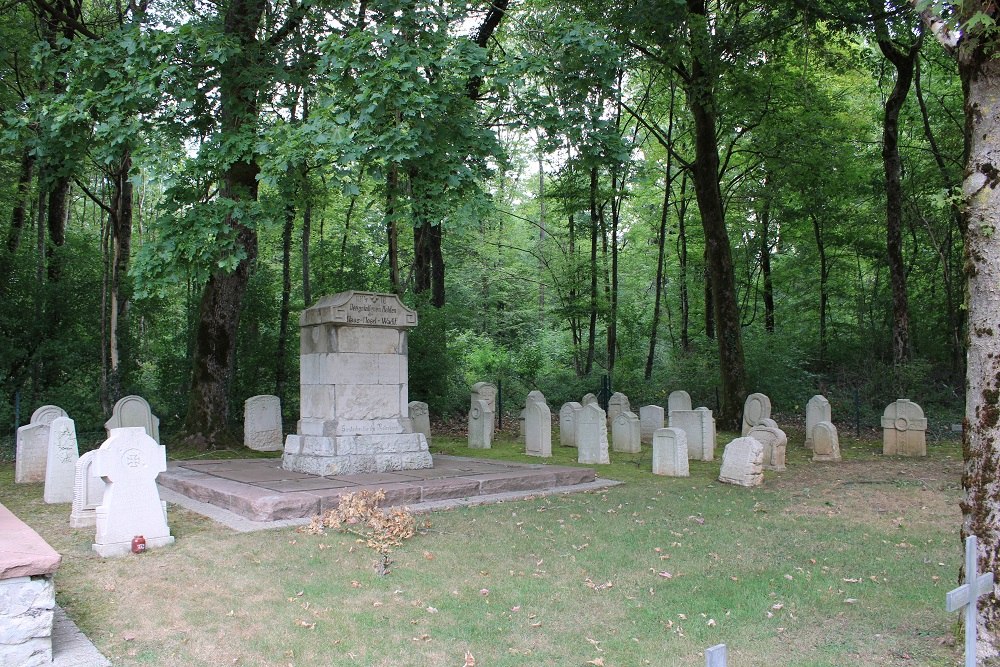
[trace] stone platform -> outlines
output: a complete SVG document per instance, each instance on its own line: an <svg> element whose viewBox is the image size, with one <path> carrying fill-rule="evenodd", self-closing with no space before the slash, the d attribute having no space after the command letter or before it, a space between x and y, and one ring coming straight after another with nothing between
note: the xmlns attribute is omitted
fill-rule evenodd
<svg viewBox="0 0 1000 667"><path fill-rule="evenodd" d="M170 462L166 471L159 474L157 484L189 498L221 508L253 521L266 522L310 517L338 506L340 495L367 489L382 489L386 495L385 506L426 504L430 502L491 496L515 492L541 492L557 488L568 490L595 482L595 471L590 468L506 462L433 454L433 468L369 474L319 476L282 469L280 459L211 460Z"/></svg>

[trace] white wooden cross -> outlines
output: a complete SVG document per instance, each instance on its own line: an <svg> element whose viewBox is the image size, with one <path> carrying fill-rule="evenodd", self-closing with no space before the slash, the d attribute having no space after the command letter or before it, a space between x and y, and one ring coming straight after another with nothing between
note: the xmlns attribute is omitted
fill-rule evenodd
<svg viewBox="0 0 1000 667"><path fill-rule="evenodd" d="M977 599L982 596L993 591L994 573L977 574L977 537L973 535L966 538L965 545L965 583L946 594L946 610L950 612L965 608L965 667L976 667Z"/></svg>
<svg viewBox="0 0 1000 667"><path fill-rule="evenodd" d="M710 648L705 651L706 663L706 667L726 667L727 663L727 650L725 644L720 644Z"/></svg>

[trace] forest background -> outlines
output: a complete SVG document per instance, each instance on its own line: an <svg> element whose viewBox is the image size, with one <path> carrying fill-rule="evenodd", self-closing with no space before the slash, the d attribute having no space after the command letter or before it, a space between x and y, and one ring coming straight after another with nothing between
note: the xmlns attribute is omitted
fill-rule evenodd
<svg viewBox="0 0 1000 667"><path fill-rule="evenodd" d="M715 410L723 429L734 424L747 391L766 392L778 412L797 413L816 392L828 396L839 420L859 411L864 426L876 426L883 407L900 396L918 401L938 429L963 419L965 325L961 195L964 120L957 64L925 30L909 3L744 1L523 2L203 0L24 0L0 4L0 113L3 125L0 183L5 247L0 248L0 420L12 428L40 403L66 408L81 431L99 431L117 397L135 392L148 399L173 439L202 447L228 446L250 395L277 393L288 423L298 418L298 312L324 295L350 289L397 292L420 313L410 340L410 395L441 417L462 415L473 381L501 382L508 411L515 414L528 390L538 389L556 406L599 388L604 375L636 405L659 404L676 388Z"/></svg>

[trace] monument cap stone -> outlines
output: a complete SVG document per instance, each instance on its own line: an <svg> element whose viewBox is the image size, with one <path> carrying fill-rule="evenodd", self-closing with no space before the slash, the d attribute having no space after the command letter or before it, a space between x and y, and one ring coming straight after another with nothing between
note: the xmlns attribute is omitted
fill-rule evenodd
<svg viewBox="0 0 1000 667"><path fill-rule="evenodd" d="M350 290L336 294L324 296L312 306L302 311L300 318L300 327L324 324L346 324L367 327L388 327L396 329L411 328L417 325L418 313L404 305L396 295Z"/></svg>

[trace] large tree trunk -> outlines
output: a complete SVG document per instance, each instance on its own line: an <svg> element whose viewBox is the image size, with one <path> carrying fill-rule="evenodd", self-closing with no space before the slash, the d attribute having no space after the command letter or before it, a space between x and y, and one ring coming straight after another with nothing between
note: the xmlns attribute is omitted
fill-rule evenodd
<svg viewBox="0 0 1000 667"><path fill-rule="evenodd" d="M8 232L7 243L7 250L9 254L14 254L18 248L21 234L26 220L30 198L35 158L26 147L22 150L15 203L11 215L11 227Z"/></svg>
<svg viewBox="0 0 1000 667"><path fill-rule="evenodd" d="M590 202L590 232L591 239L590 262L590 291L589 314L588 343L586 362L584 371L587 376L591 373L595 357L596 326L598 306L598 252L599 218L597 201L598 181L598 172L597 167L591 167L590 174L589 198Z"/></svg>
<svg viewBox="0 0 1000 667"><path fill-rule="evenodd" d="M920 39L905 51L884 36L878 40L879 48L896 69L896 82L885 104L882 152L886 190L886 231L888 264L892 293L893 314L892 329L892 347L894 364L907 361L912 354L909 330L909 321L905 266L902 254L902 165L899 150L899 115L913 80L914 64L920 49Z"/></svg>
<svg viewBox="0 0 1000 667"><path fill-rule="evenodd" d="M257 257L257 235L254 229L232 218L227 218L226 223L235 229L238 246L244 256L232 273L215 272L207 281L201 297L194 345L192 380L182 439L187 445L203 449L232 446L239 443L229 429L229 388L234 372L237 333L242 306L252 267ZM245 126L255 124L258 117L258 86L260 47L256 37L264 11L263 0L234 0L228 5L224 21L225 33L240 47L226 62L220 73L220 118L222 132L235 135ZM221 186L219 196L237 201L257 201L259 167L256 156L250 148L243 158L230 164L221 175Z"/></svg>
<svg viewBox="0 0 1000 667"><path fill-rule="evenodd" d="M687 96L694 123L695 143L695 159L692 165L692 174L704 231L718 347L720 368L720 404L716 419L723 429L735 430L739 428L742 402L746 394L746 375L734 271L719 180L719 164L714 97L714 82L705 62L711 51L705 0L687 0L689 15L692 58Z"/></svg>
<svg viewBox="0 0 1000 667"><path fill-rule="evenodd" d="M760 260L763 283L763 297L765 312L765 330L769 333L775 333L775 308L772 275L770 258L772 247L770 243L770 216L771 204L769 195L761 216L761 235Z"/></svg>
<svg viewBox="0 0 1000 667"><path fill-rule="evenodd" d="M665 171L664 190L664 195L658 232L658 242L657 265L655 283L654 302L648 351L644 373L644 377L647 381L651 379L654 362L662 298L665 256L665 241L670 199L671 179L669 171L670 167L668 158L668 165Z"/></svg>
<svg viewBox="0 0 1000 667"><path fill-rule="evenodd" d="M123 394L123 384L127 384L127 371L129 360L129 339L128 320L131 291L127 279L128 269L130 261L133 220L133 184L129 177L132 163L130 151L126 151L113 178L112 208L114 212L109 216L112 236L112 264L110 287L108 340L109 362L108 395L112 401L117 401Z"/></svg>
<svg viewBox="0 0 1000 667"><path fill-rule="evenodd" d="M687 276L688 262L686 227L686 215L688 204L686 197L687 177L687 172L683 171L681 181L679 203L677 207L678 223L678 243L679 294L681 317L681 332L680 336L682 352L690 352L690 337L689 333L690 315L690 302L688 292Z"/></svg>
<svg viewBox="0 0 1000 667"><path fill-rule="evenodd" d="M958 60L965 96L966 137L967 157L963 189L965 197L964 224L968 314L966 409L963 437L965 468L962 482L964 489L962 539L972 534L978 537L978 562L980 571L993 571L1000 582L1000 476L996 473L1000 467L1000 332L996 316L1000 309L1000 61L993 56L994 41L982 46L965 44ZM978 660L997 656L1000 651L1000 599L993 595L981 599L979 606L979 635Z"/></svg>
<svg viewBox="0 0 1000 667"><path fill-rule="evenodd" d="M828 298L828 278L829 272L824 239L818 216L811 215L819 260L820 297L819 308L819 358L821 366L825 365L827 358L827 320Z"/></svg>

